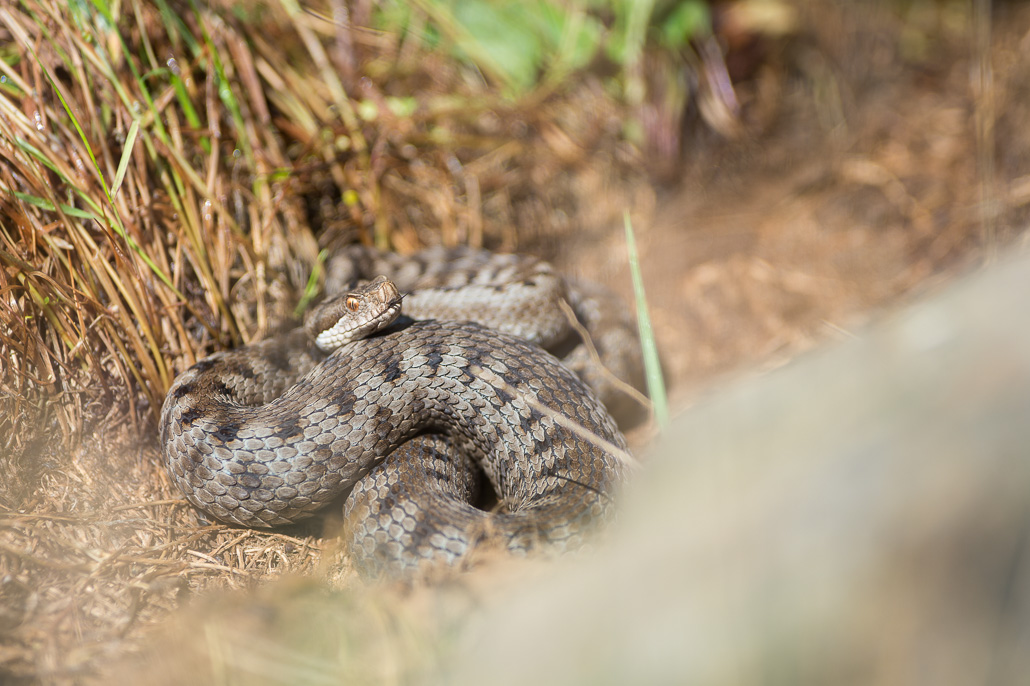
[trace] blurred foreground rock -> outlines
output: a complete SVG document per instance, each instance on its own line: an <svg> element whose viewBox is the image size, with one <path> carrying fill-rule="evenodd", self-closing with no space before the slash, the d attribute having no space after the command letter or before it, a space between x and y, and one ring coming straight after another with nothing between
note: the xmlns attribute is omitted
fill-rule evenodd
<svg viewBox="0 0 1030 686"><path fill-rule="evenodd" d="M884 322L860 338L717 393L679 418L627 494L625 513L606 544L593 553L551 565L528 565L524 579L456 589L454 585L388 601L381 591L335 594L285 592L278 601L238 599L236 609L172 631L186 643L166 643L149 658L150 683L177 682L174 665L193 664L192 678L231 675L232 683L280 683L284 671L296 683L371 681L471 684L859 683L1014 684L1030 672L1030 585L1027 526L1030 512L1030 261L1023 260L970 277ZM290 647L270 671L268 645ZM297 640L298 635L321 636L321 641Z"/></svg>
<svg viewBox="0 0 1030 686"><path fill-rule="evenodd" d="M629 495L625 516L610 545L596 557L565 566L549 579L492 606L468 627L461 657L455 661L455 683L480 683L485 673L493 684L590 683L863 683L994 684L1022 682L1030 672L1030 309L1030 262L1024 259L966 279L883 323L859 339L719 393L679 418Z"/></svg>

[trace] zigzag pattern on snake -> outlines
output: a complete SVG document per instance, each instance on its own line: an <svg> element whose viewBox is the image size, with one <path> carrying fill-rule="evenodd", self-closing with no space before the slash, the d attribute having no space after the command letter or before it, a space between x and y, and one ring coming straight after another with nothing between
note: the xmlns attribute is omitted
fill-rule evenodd
<svg viewBox="0 0 1030 686"><path fill-rule="evenodd" d="M312 334L303 329L247 347L210 356L179 376L168 393L161 415L161 441L172 478L193 504L221 520L256 527L278 526L305 518L352 488L345 505L350 551L358 569L369 575L407 571L427 563L461 561L478 542L489 539L518 552L546 543L559 549L577 546L588 529L611 512L611 496L624 474L618 453L625 450L625 441L608 412L592 391L554 357L526 339L539 336L534 330L519 336L491 329L480 323L427 320L400 323L327 353L312 342ZM465 274L442 287L452 303L463 279L489 293L504 294L493 278ZM482 485L481 474L495 493L500 507L488 513L471 504ZM357 294L343 295L318 308L309 319L318 330L335 302L354 306ZM530 277L520 268L522 286L551 278L547 264L530 260ZM461 251L450 254L452 265L463 260L490 262L488 254ZM415 291L404 302L430 298Z"/></svg>

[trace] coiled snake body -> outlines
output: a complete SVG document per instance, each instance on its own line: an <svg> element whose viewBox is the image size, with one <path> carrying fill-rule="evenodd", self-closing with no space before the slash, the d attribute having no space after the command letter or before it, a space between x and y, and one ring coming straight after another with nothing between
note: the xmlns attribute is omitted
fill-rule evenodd
<svg viewBox="0 0 1030 686"><path fill-rule="evenodd" d="M526 338L562 338L553 331L519 331L522 337L468 321L421 320L389 325L401 302L394 283L381 279L328 301L309 316L306 327L260 343L207 357L176 378L161 410L160 437L170 474L192 504L221 520L256 528L297 522L353 488L345 506L351 555L358 569L369 575L402 572L429 562L461 560L478 541L494 540L515 551L547 543L562 548L576 546L588 528L611 512L611 495L624 474L620 454L627 446L613 419L595 394L562 363ZM334 351L326 354L313 341L345 309L362 338L345 342L352 332L324 334ZM497 511L486 511L473 505L483 474L497 496ZM437 255L431 262L489 261L488 254L464 251ZM528 288L551 273L544 263L530 262L537 274L515 280ZM441 288L460 298L460 283L477 279L466 275ZM347 258L353 263L373 252L353 248ZM483 293L505 291L483 277ZM413 292L404 302L428 299Z"/></svg>

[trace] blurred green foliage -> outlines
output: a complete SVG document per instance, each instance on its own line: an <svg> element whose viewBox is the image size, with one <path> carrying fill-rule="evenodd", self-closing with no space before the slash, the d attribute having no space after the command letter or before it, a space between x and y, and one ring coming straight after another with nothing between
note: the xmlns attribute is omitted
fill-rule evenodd
<svg viewBox="0 0 1030 686"><path fill-rule="evenodd" d="M426 47L447 49L457 58L473 66L498 83L507 95L518 98L540 86L552 87L574 72L587 66L601 54L618 66L623 93L631 90L625 76L639 61L645 47L653 46L673 53L685 47L693 37L711 31L708 3L703 0L527 0L416 0L410 3L397 0L386 0L377 5L378 28L401 32L417 29ZM412 21L416 14L427 21Z"/></svg>

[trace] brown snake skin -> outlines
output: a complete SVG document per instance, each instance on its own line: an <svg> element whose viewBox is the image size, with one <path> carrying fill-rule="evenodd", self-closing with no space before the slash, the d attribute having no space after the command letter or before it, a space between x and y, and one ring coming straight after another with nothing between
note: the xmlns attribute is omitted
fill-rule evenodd
<svg viewBox="0 0 1030 686"><path fill-rule="evenodd" d="M624 475L625 441L605 407L577 376L543 349L516 336L470 322L406 321L343 345L330 354L319 351L304 328L242 349L210 355L179 376L167 395L161 414L160 439L172 478L195 506L223 521L254 527L276 526L301 520L353 488L345 506L349 548L356 567L368 576L403 573L437 562L457 563L483 540L520 552L544 543L562 550L579 544L586 530L610 514L612 494ZM333 300L355 305L354 298L388 301L397 289L381 282ZM485 483L495 494L499 505L486 512L472 504ZM324 328L325 306L313 312L314 328Z"/></svg>

